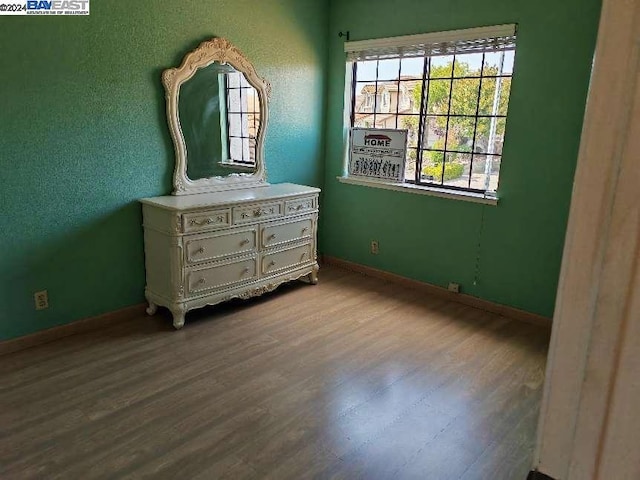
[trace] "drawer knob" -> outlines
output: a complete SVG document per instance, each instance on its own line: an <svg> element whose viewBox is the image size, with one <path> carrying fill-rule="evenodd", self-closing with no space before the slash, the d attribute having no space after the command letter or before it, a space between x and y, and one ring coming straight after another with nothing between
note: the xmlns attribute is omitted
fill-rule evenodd
<svg viewBox="0 0 640 480"><path fill-rule="evenodd" d="M249 267L245 267L241 273L242 276L243 274L243 276L249 273L250 271Z"/></svg>
<svg viewBox="0 0 640 480"><path fill-rule="evenodd" d="M304 251L301 255L300 259L301 261L304 260L305 256L306 258L307 253L305 252Z"/></svg>
<svg viewBox="0 0 640 480"><path fill-rule="evenodd" d="M270 268L276 265L277 264L273 261L271 261L267 266L267 268Z"/></svg>
<svg viewBox="0 0 640 480"><path fill-rule="evenodd" d="M202 246L194 252L197 254L203 254L205 251L204 247Z"/></svg>
<svg viewBox="0 0 640 480"><path fill-rule="evenodd" d="M200 285L202 285L206 283L206 282L205 278L200 278L197 283Z"/></svg>
<svg viewBox="0 0 640 480"><path fill-rule="evenodd" d="M308 228L306 227L302 229L302 233L303 235L307 233L308 232Z"/></svg>
<svg viewBox="0 0 640 480"><path fill-rule="evenodd" d="M242 213L241 217L243 218L243 219L248 217L249 215L246 213Z"/></svg>
<svg viewBox="0 0 640 480"><path fill-rule="evenodd" d="M301 204L297 206L297 210L300 210L304 208L305 206Z"/></svg>
<svg viewBox="0 0 640 480"><path fill-rule="evenodd" d="M277 236L274 232L274 234L269 235L268 240L273 240L277 238Z"/></svg>
<svg viewBox="0 0 640 480"><path fill-rule="evenodd" d="M242 246L246 245L250 243L250 240L249 239L245 239L241 241L240 244Z"/></svg>

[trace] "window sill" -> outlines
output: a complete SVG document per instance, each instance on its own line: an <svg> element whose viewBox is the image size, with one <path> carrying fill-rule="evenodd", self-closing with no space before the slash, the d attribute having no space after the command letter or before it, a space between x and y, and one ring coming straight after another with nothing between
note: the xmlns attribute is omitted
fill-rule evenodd
<svg viewBox="0 0 640 480"><path fill-rule="evenodd" d="M242 164L230 162L218 162L218 165L223 168L236 169L236 170L247 171L252 171L255 169L255 165Z"/></svg>
<svg viewBox="0 0 640 480"><path fill-rule="evenodd" d="M457 191L450 190L422 185L417 185L406 183L397 183L380 180L367 179L352 177L338 176L337 180L342 183L398 191L408 193L446 198L496 206L498 203L498 198L494 197L488 197L480 193Z"/></svg>

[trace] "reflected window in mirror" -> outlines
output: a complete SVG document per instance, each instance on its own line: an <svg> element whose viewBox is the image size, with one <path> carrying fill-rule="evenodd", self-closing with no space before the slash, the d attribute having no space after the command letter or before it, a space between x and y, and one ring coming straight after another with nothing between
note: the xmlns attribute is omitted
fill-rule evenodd
<svg viewBox="0 0 640 480"><path fill-rule="evenodd" d="M236 72L226 75L227 123L227 139L228 163L239 167L246 166L251 168L255 167L256 149L256 140L260 119L259 99L256 91L247 81L243 74Z"/></svg>

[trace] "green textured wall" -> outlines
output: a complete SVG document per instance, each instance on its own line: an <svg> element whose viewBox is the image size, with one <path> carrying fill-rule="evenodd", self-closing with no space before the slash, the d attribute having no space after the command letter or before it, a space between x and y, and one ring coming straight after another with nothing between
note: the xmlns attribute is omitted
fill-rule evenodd
<svg viewBox="0 0 640 480"><path fill-rule="evenodd" d="M392 2L377 0L335 1L331 3L330 17L326 168L323 241L326 254L442 286L451 281L460 282L465 293L547 316L553 312L571 191L600 8L600 0L483 0L397 0ZM352 40L357 40L499 24L519 23L515 70L511 94L499 189L500 204L496 207L342 184L335 180L342 171L342 120L344 85L344 54L338 32L348 30ZM379 240L380 255L369 255L369 241Z"/></svg>
<svg viewBox="0 0 640 480"><path fill-rule="evenodd" d="M143 302L144 273L140 197L169 194L174 157L164 113L164 96L160 79L162 69L177 65L184 54L206 38L222 35L236 44L254 63L259 73L274 84L266 146L269 180L321 185L323 176L323 123L325 79L327 11L325 2L313 0L182 0L178 2L93 0L90 17L0 17L0 161L2 189L0 193L0 339L6 339ZM36 313L33 303L33 292L48 289L51 308Z"/></svg>

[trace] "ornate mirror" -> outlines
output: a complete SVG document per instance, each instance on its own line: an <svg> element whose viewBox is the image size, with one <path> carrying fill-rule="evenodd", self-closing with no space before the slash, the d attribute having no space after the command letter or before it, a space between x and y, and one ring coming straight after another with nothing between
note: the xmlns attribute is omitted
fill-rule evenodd
<svg viewBox="0 0 640 480"><path fill-rule="evenodd" d="M267 185L263 149L268 116L268 98L270 94L270 85L257 74L253 66L240 51L224 38L215 38L202 43L193 51L188 53L179 67L165 70L162 77L166 95L168 123L174 144L176 157L173 181L174 188L173 195L182 195Z"/></svg>

